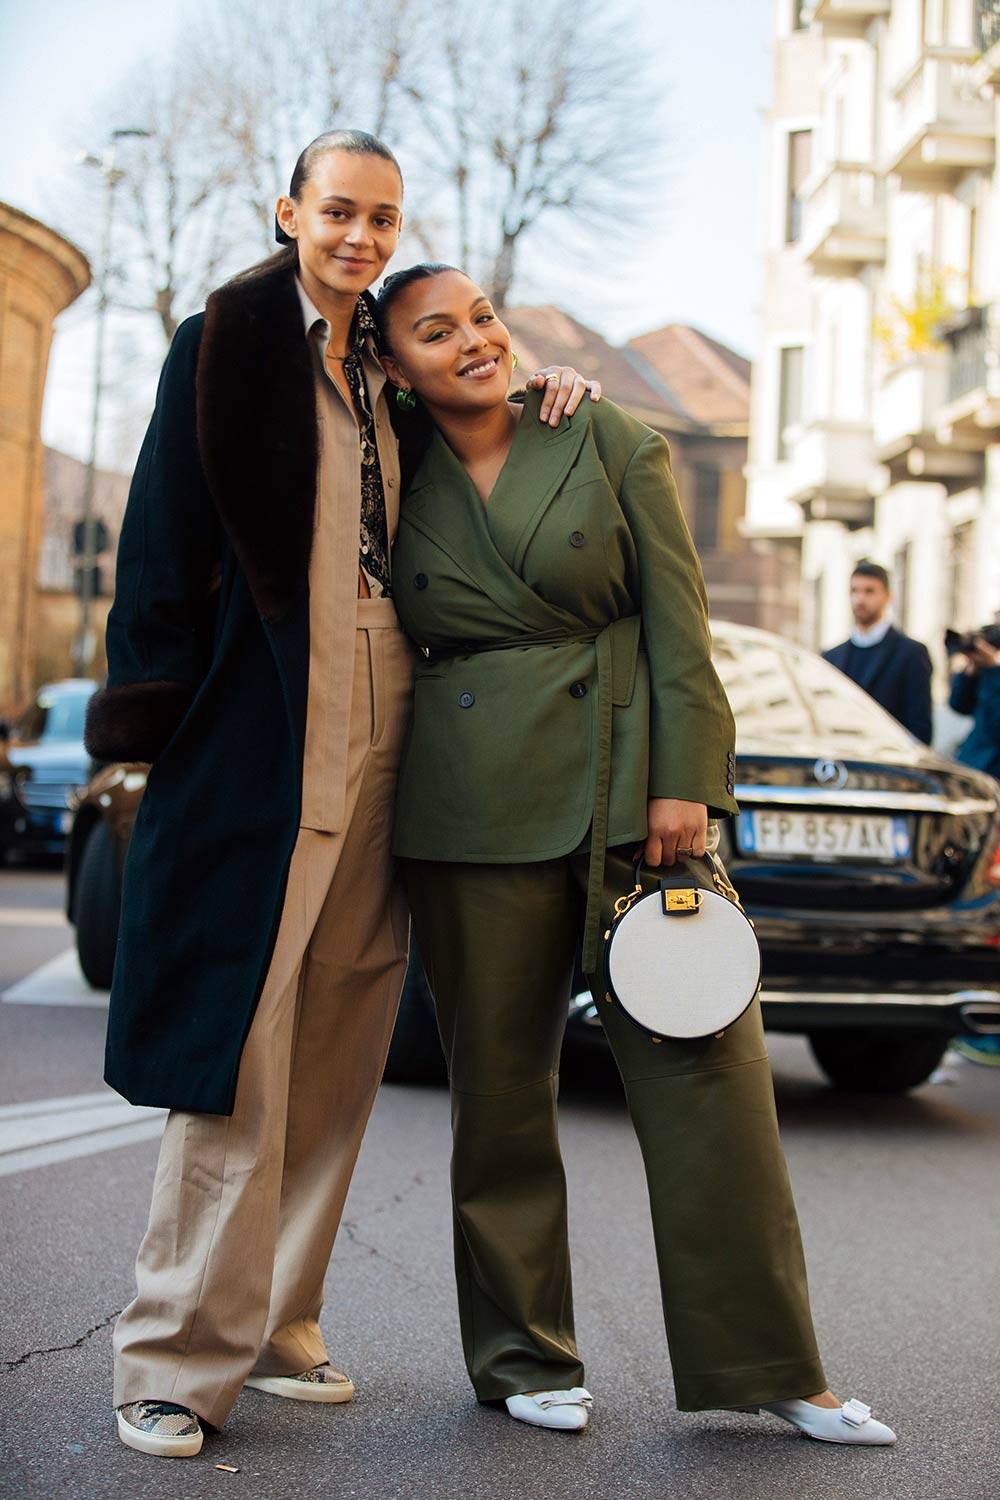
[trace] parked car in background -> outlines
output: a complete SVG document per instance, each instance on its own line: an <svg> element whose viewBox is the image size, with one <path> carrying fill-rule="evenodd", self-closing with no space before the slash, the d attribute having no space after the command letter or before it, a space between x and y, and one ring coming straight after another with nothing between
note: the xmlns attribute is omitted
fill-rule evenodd
<svg viewBox="0 0 1000 1500"><path fill-rule="evenodd" d="M766 632L719 621L713 625L714 660L731 699L738 727L736 793L742 813L722 823L722 854L763 949L763 1015L768 1030L804 1033L825 1076L841 1088L900 1093L924 1081L938 1064L950 1037L963 1032L1000 1031L1000 783L951 762L914 739L850 680L816 655ZM118 766L101 769L80 801L70 845L68 902L85 974L96 985L111 982L123 854L145 780L145 768ZM394 1082L442 1078L443 1063L427 982L415 952L411 959L385 1075ZM599 1008L578 974L567 1033L569 1045L604 1045Z"/></svg>
<svg viewBox="0 0 1000 1500"><path fill-rule="evenodd" d="M90 760L82 742L86 706L97 685L90 679L69 679L42 686L32 702L12 724L0 723L0 863L10 854L62 854L73 819L74 792L88 779Z"/></svg>

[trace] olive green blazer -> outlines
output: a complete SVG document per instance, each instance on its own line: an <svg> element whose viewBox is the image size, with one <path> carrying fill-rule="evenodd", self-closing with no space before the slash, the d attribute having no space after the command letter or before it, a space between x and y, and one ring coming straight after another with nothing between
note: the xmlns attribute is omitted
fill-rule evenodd
<svg viewBox="0 0 1000 1500"><path fill-rule="evenodd" d="M676 797L705 803L711 817L734 813L734 720L712 661L704 581L672 479L667 441L609 401L585 402L554 429L535 419L542 393L530 392L508 457L485 508L464 469L437 432L404 500L393 558L393 595L405 629L429 655L417 665L413 719L401 766L393 847L399 857L466 862L531 862L562 856L583 847L589 832L604 846L645 838L648 797Z"/></svg>

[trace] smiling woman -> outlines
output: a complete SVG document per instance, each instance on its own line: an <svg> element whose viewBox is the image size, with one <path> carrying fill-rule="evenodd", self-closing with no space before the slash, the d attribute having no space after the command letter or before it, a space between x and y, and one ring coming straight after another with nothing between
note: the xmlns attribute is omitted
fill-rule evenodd
<svg viewBox="0 0 1000 1500"><path fill-rule="evenodd" d="M403 223L403 184L400 166L387 146L359 131L335 131L319 137L303 151L293 172L288 193L278 198L276 209L276 239L291 249L304 290L321 312L348 312L348 322L338 330L343 336L333 340L332 358L347 358L346 338L358 294L379 278L397 246Z"/></svg>
<svg viewBox="0 0 1000 1500"><path fill-rule="evenodd" d="M535 397L510 398L510 337L487 297L462 271L437 264L388 279L379 298L384 367L400 390L414 392L432 428L425 455L404 497L396 553L399 618L426 655L416 664L413 720L402 755L393 839L434 1001L452 1087L454 1244L465 1357L476 1396L530 1425L581 1431L592 1408L574 1335L564 1175L557 1142L558 1067L576 945L622 1077L645 1164L678 1404L683 1411L761 1406L826 1442L892 1444L895 1435L855 1400L842 1405L827 1388L813 1333L800 1238L778 1134L758 997L721 1031L652 1037L613 1004L613 967L599 940L629 889L657 894L645 911L668 915L670 893L684 894L683 911L737 899L712 848L709 820L736 814L734 719L712 661L704 581L678 499L666 440L612 403L588 404L551 427L534 421ZM688 999L702 979L679 963L664 972ZM737 918L750 957L756 950L746 922Z"/></svg>

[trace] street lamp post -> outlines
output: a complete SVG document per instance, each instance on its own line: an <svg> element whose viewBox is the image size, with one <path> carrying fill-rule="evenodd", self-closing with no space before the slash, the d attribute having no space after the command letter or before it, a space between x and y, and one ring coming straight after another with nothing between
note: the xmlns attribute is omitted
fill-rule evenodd
<svg viewBox="0 0 1000 1500"><path fill-rule="evenodd" d="M80 619L73 654L76 671L81 677L94 658L95 640L91 620L94 595L94 572L96 564L94 500L95 494L101 407L104 390L104 363L106 318L109 302L110 259L112 251L115 190L126 174L116 163L118 141L127 138L148 138L152 132L139 128L122 128L112 131L109 143L101 158L87 153L79 158L80 163L98 168L104 177L106 186L102 239L97 284L98 293L89 457L86 472L81 521L82 541L80 556Z"/></svg>

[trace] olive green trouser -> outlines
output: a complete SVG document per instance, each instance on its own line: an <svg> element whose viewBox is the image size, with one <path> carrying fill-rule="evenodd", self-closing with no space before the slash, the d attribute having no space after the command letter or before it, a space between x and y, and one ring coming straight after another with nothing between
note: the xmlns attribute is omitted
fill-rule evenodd
<svg viewBox="0 0 1000 1500"><path fill-rule="evenodd" d="M585 1380L574 1336L565 1180L557 1136L558 1067L575 953L582 929L587 854L538 863L499 866L401 860L415 933L433 991L451 1083L454 1146L452 1165L456 1272L464 1353L475 1393L484 1402L532 1390L572 1388ZM771 1076L758 1001L720 1039L655 1042L599 997L600 1016L620 1071L645 1164L677 1407L683 1410L711 1409L810 1395L827 1388L813 1333L799 1230L776 1120ZM615 898L633 887L629 850L611 850L605 869L605 921ZM683 861L701 885L711 883L705 860Z"/></svg>

